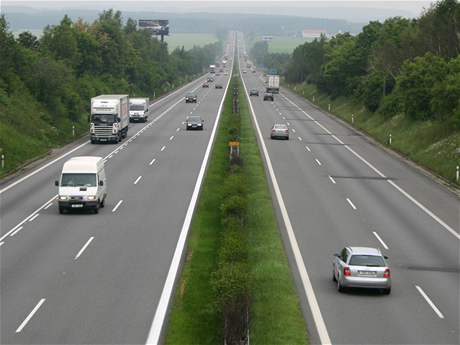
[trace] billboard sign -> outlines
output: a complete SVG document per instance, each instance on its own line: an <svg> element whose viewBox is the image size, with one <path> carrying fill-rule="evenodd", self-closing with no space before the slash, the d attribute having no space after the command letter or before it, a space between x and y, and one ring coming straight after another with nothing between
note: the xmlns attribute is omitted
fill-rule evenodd
<svg viewBox="0 0 460 345"><path fill-rule="evenodd" d="M157 20L145 19L139 19L138 22L138 28L141 29L145 29L151 31L152 35L158 35L165 36L169 35L169 20L163 20L155 19Z"/></svg>

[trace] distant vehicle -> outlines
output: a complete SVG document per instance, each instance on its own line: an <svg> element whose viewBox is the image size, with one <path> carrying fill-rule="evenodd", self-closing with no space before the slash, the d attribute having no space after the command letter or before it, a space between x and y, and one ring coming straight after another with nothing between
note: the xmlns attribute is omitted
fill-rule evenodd
<svg viewBox="0 0 460 345"><path fill-rule="evenodd" d="M185 97L185 103L197 103L197 95L193 93L188 93Z"/></svg>
<svg viewBox="0 0 460 345"><path fill-rule="evenodd" d="M334 254L333 261L333 267L332 278L337 284L337 288L339 292L343 292L347 288L367 288L378 289L385 294L391 294L391 278L390 269L386 261L387 257L382 254L379 249L364 247L344 247L340 253Z"/></svg>
<svg viewBox="0 0 460 345"><path fill-rule="evenodd" d="M223 89L223 88L222 84L220 84L216 83L215 85L215 89Z"/></svg>
<svg viewBox="0 0 460 345"><path fill-rule="evenodd" d="M221 75L219 74L221 73L216 72L215 75L216 77Z"/></svg>
<svg viewBox="0 0 460 345"><path fill-rule="evenodd" d="M193 115L186 118L186 130L203 130L204 124L203 126L204 120L201 119L201 116L197 115Z"/></svg>
<svg viewBox="0 0 460 345"><path fill-rule="evenodd" d="M228 76L228 72L224 72L224 76Z"/></svg>
<svg viewBox="0 0 460 345"><path fill-rule="evenodd" d="M149 98L130 98L129 101L130 106L129 107L129 118L131 122L140 121L145 122L148 120L149 110Z"/></svg>
<svg viewBox="0 0 460 345"><path fill-rule="evenodd" d="M203 83L202 87L205 88L209 88L209 84L207 83Z"/></svg>
<svg viewBox="0 0 460 345"><path fill-rule="evenodd" d="M264 93L263 100L266 101L274 101L274 95L271 93L266 93L268 92Z"/></svg>
<svg viewBox="0 0 460 345"><path fill-rule="evenodd" d="M249 61L246 65L247 68L251 68L251 64Z"/></svg>
<svg viewBox="0 0 460 345"><path fill-rule="evenodd" d="M220 68L219 72L223 72L224 71L223 68Z"/></svg>
<svg viewBox="0 0 460 345"><path fill-rule="evenodd" d="M214 82L214 78L210 77L208 77L207 81L208 83L213 82Z"/></svg>
<svg viewBox="0 0 460 345"><path fill-rule="evenodd" d="M251 89L249 93L249 96L259 96L259 90L255 89Z"/></svg>
<svg viewBox="0 0 460 345"><path fill-rule="evenodd" d="M268 84L266 88L266 91L270 93L276 94L279 93L279 76L277 75L267 75Z"/></svg>
<svg viewBox="0 0 460 345"><path fill-rule="evenodd" d="M61 214L68 210L89 209L94 211L94 213L98 213L99 208L105 207L104 206L107 195L107 189L106 176L104 168L104 161L102 157L92 156L81 156L79 157L73 157L64 163L61 174L60 179L55 181L55 185L58 186L58 207Z"/></svg>
<svg viewBox="0 0 460 345"><path fill-rule="evenodd" d="M129 100L128 95L100 95L91 99L90 137L91 144L98 142L112 142L117 143L127 136L129 124Z"/></svg>
<svg viewBox="0 0 460 345"><path fill-rule="evenodd" d="M252 69L252 73L256 73L256 70L254 69Z"/></svg>
<svg viewBox="0 0 460 345"><path fill-rule="evenodd" d="M272 126L271 131L270 138L273 139L282 138L288 140L289 140L289 130L286 124L276 124L276 123Z"/></svg>
<svg viewBox="0 0 460 345"><path fill-rule="evenodd" d="M216 66L213 64L212 63L209 67L209 73L215 73Z"/></svg>
<svg viewBox="0 0 460 345"><path fill-rule="evenodd" d="M242 69L242 73L245 74L248 72L244 69L243 71Z"/></svg>

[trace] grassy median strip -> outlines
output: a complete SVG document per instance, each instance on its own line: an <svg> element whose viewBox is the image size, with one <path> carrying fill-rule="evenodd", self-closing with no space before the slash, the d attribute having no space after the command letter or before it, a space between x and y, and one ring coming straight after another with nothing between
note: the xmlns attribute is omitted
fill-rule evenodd
<svg viewBox="0 0 460 345"><path fill-rule="evenodd" d="M174 345L197 344L220 344L226 338L228 344L237 344L237 336L245 336L248 325L251 344L307 344L307 333L299 302L277 224L264 168L251 122L248 105L239 76L234 76L230 85L208 170L193 221L188 246L188 250L181 278L177 287L166 334L166 344ZM240 138L241 159L229 160L228 140ZM238 90L239 114L232 114L234 90ZM249 310L249 324L245 317Z"/></svg>

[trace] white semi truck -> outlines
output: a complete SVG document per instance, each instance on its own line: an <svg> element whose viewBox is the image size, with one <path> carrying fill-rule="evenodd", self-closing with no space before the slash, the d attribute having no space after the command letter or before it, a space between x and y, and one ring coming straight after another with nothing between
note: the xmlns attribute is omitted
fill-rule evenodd
<svg viewBox="0 0 460 345"><path fill-rule="evenodd" d="M129 109L129 118L131 122L139 121L144 122L148 121L149 109L149 98L130 98L129 101L130 106Z"/></svg>
<svg viewBox="0 0 460 345"><path fill-rule="evenodd" d="M278 94L279 92L279 75L267 75L267 79L268 81L266 89L266 92L269 93Z"/></svg>
<svg viewBox="0 0 460 345"><path fill-rule="evenodd" d="M90 137L91 143L104 142L112 142L117 143L127 136L129 124L129 99L128 95L101 95L91 99Z"/></svg>

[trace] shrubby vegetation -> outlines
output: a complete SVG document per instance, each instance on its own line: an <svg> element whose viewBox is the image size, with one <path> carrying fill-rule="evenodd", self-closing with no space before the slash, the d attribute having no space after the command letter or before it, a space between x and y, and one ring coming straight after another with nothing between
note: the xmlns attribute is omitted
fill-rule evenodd
<svg viewBox="0 0 460 345"><path fill-rule="evenodd" d="M40 39L27 32L23 32L15 39L4 17L0 17L0 147L7 158L7 167L1 174L11 170L28 160L44 154L51 148L72 140L72 126L75 126L77 136L84 134L88 130L87 117L89 112L90 98L102 93L127 93L133 96L158 96L189 80L193 76L203 72L204 68L212 62L221 48L220 42L189 50L177 49L169 53L166 45L142 30L137 30L135 21L129 18L125 24L119 11L108 10L100 14L92 24L79 20L73 22L66 15L57 26L48 26Z"/></svg>
<svg viewBox="0 0 460 345"><path fill-rule="evenodd" d="M350 96L362 102L369 112L379 112L387 117L403 114L413 120L437 120L448 121L460 128L460 7L456 0L444 0L435 4L418 19L392 18L382 22L370 22L359 35L353 36L347 33L337 35L328 41L325 37L310 43L306 43L296 48L287 67L285 75L288 82L293 83L305 82L314 84L323 92L333 97Z"/></svg>

